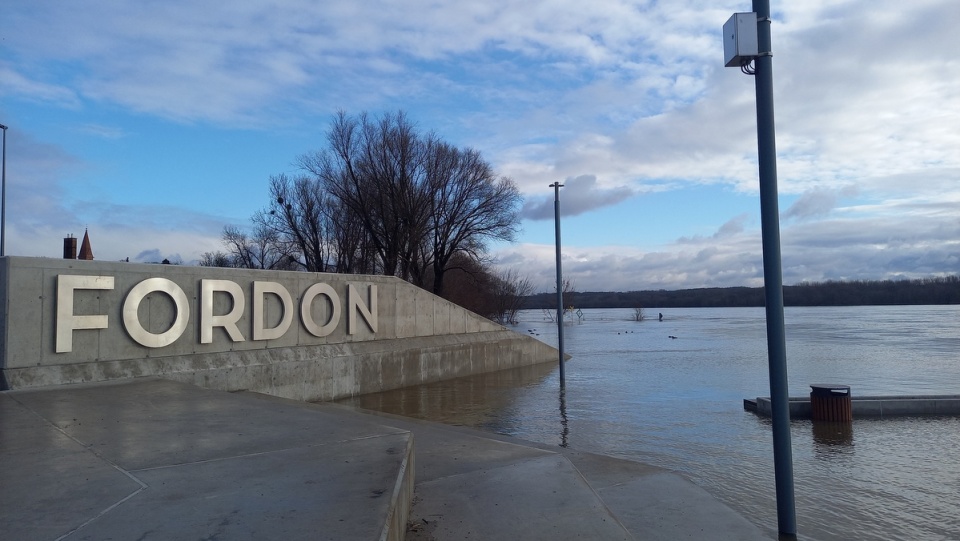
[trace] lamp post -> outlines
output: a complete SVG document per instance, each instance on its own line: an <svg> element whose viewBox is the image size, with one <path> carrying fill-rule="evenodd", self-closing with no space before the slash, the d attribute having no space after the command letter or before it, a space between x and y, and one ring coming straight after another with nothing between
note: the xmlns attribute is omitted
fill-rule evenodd
<svg viewBox="0 0 960 541"><path fill-rule="evenodd" d="M5 193L6 189L5 176L6 137L7 126L0 124L0 129L2 129L2 166L0 166L0 256L5 256L5 235L6 231L5 218Z"/></svg>
<svg viewBox="0 0 960 541"><path fill-rule="evenodd" d="M728 67L740 67L741 71L755 77L759 178L762 239L762 249L769 376L778 527L781 538L796 538L796 519L785 339L782 276L782 269L778 197L773 94L770 0L752 0L753 12L736 14L724 27L725 59Z"/></svg>
<svg viewBox="0 0 960 541"><path fill-rule="evenodd" d="M558 182L548 185L555 189L555 200L554 204L555 218L556 258L556 272L557 306L558 342L559 358L559 376L561 389L565 387L564 354L563 317L563 312L561 252L560 216L559 207L559 189L564 186Z"/></svg>

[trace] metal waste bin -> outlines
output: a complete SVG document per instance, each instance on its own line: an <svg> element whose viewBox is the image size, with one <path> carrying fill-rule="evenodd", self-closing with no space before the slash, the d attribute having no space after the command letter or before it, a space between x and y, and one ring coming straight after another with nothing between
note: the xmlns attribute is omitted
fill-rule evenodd
<svg viewBox="0 0 960 541"><path fill-rule="evenodd" d="M848 422L853 421L852 410L852 400L850 386L830 384L811 384L810 400L811 404L811 416L813 421Z"/></svg>

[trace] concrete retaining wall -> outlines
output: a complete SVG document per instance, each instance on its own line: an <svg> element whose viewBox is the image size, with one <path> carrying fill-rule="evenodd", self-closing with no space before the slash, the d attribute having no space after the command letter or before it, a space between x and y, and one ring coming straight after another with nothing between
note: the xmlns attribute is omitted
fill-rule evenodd
<svg viewBox="0 0 960 541"><path fill-rule="evenodd" d="M285 272L10 257L0 258L0 302L4 308L0 328L0 364L3 388L22 388L148 376L159 376L223 390L251 390L300 400L326 400L555 360L557 350L530 337L518 334L394 277Z"/></svg>

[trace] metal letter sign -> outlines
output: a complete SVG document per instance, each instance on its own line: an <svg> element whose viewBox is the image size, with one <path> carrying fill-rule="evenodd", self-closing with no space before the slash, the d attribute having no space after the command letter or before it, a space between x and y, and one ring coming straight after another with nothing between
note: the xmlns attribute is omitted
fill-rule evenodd
<svg viewBox="0 0 960 541"><path fill-rule="evenodd" d="M164 347L176 341L183 333L187 326L190 314L188 298L181 288L175 283L168 279L162 278L149 278L138 283L127 296L123 304L123 319L124 325L130 337L143 346L154 348ZM173 301L175 306L174 321L170 328L162 333L156 334L147 331L141 324L139 317L139 307L144 298L152 292L161 292L167 294Z"/></svg>
<svg viewBox="0 0 960 541"><path fill-rule="evenodd" d="M155 277L143 280L135 285L124 298L122 308L122 322L127 333L136 343L149 348L165 347L177 341L188 328L190 317L190 299L179 284L165 278ZM90 314L91 308L79 309L83 315L75 314L75 290L114 290L115 278L110 276L59 275L57 281L55 353L64 353L73 351L73 331L107 329L110 321L107 314ZM203 279L199 283L199 343L204 344L214 343L214 327L222 327L232 342L246 341L239 325L247 306L243 286L231 280ZM252 281L252 312L249 322L252 341L280 339L289 331L295 314L293 297L283 284L275 282ZM313 284L304 291L300 304L301 322L308 333L319 338L328 336L339 327L344 306L339 295L331 285L321 282ZM366 303L357 284L346 283L347 334L352 335L360 332L360 318L374 335L378 329L378 292L376 284L368 284ZM173 301L173 314L157 314L163 306L151 308L151 317L170 327L157 334L145 328L140 319L140 305L153 292L166 294ZM269 324L276 323L273 327L266 327L267 294L279 300L280 316L272 315ZM224 295L229 296L229 304L219 304L222 314L215 313L217 299L225 299ZM114 302L104 302L103 307L116 306ZM325 297L325 302L317 302L317 297ZM272 310L278 304L274 302L269 304ZM97 308L101 308L98 296Z"/></svg>
<svg viewBox="0 0 960 541"><path fill-rule="evenodd" d="M59 353L72 351L72 344L73 330L86 329L104 329L108 327L108 317L104 315L74 315L74 290L79 289L110 290L114 289L114 276L89 276L59 275L57 281L56 338L55 352Z"/></svg>

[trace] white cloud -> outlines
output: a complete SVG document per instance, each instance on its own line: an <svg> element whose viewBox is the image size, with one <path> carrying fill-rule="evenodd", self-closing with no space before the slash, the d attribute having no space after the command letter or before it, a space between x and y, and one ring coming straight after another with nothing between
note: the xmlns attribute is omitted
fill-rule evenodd
<svg viewBox="0 0 960 541"><path fill-rule="evenodd" d="M79 100L74 91L55 83L46 83L34 80L18 72L8 64L0 62L0 78L4 83L0 87L0 95L14 96L33 101L52 102L64 107L76 107Z"/></svg>
<svg viewBox="0 0 960 541"><path fill-rule="evenodd" d="M98 259L118 260L130 257L146 249L158 248L170 259L182 252L184 261L197 260L202 252L221 249L219 241L220 231L227 222L226 218L172 207L160 207L147 204L120 204L77 198L75 191L83 192L84 186L74 186L67 180L89 169L90 165L56 146L36 141L27 133L8 135L8 158L7 169L6 250L8 254L31 256L59 257L63 254L60 239L69 235L81 238L85 229L90 225L95 255Z"/></svg>
<svg viewBox="0 0 960 541"><path fill-rule="evenodd" d="M595 175L584 175L579 177L567 179L563 183L560 209L562 216L574 216L619 203L635 195L634 191L627 187L605 188L599 188ZM555 218L554 202L555 196L544 196L533 198L528 197L521 212L523 218L534 220L551 220Z"/></svg>
<svg viewBox="0 0 960 541"><path fill-rule="evenodd" d="M93 135L105 139L121 139L127 136L128 134L123 128L119 127L92 123L88 123L78 127L81 132Z"/></svg>
<svg viewBox="0 0 960 541"><path fill-rule="evenodd" d="M804 193L781 215L785 219L806 219L825 216L836 208L838 200L838 193L832 190L816 189Z"/></svg>
<svg viewBox="0 0 960 541"><path fill-rule="evenodd" d="M783 282L788 285L805 281L916 278L934 275L954 275L960 270L960 201L948 205L951 219L929 218L927 214L836 219L798 222L782 226L781 239ZM630 246L563 246L563 277L572 279L580 291L619 291L763 285L762 246L759 225L747 226L747 216L741 214L726 222L712 236L684 237L655 251L643 251ZM554 245L523 245L500 248L496 264L504 268L523 269L541 291L549 291L555 281L555 258Z"/></svg>
<svg viewBox="0 0 960 541"><path fill-rule="evenodd" d="M226 7L221 2L137 3L103 0L81 5L39 0L12 10L8 44L21 61L16 67L20 78L38 83L61 75L33 67L48 61L67 64L70 83L85 99L112 102L135 110L182 120L208 120L235 125L266 117L285 100L344 98L361 94L389 96L396 91L409 100L417 89L395 85L410 82L408 66L416 63L420 75L458 56L489 74L516 74L539 87L537 80L578 84L581 77L601 77L619 70L637 73L655 71L660 75L650 80L649 90L689 98L703 88L696 77L675 77L671 72L690 69L691 60L713 54L703 38L703 30L714 27L719 13L714 6L678 18L675 7L654 3L644 6L615 0L586 4L568 1L459 3L413 2L370 2L332 5L296 0L284 3L250 2Z"/></svg>
<svg viewBox="0 0 960 541"><path fill-rule="evenodd" d="M6 219L9 227L27 229L43 225L52 225L59 229L72 219L73 214L63 203L66 187L62 179L66 176L81 172L86 166L80 159L69 154L57 146L37 141L28 134L11 128L7 136L6 191L9 204ZM8 242L12 234L8 232L7 236Z"/></svg>
<svg viewBox="0 0 960 541"><path fill-rule="evenodd" d="M569 178L562 207L570 215L600 209L642 193L719 183L751 195L757 192L756 142L753 79L721 66L720 26L732 12L747 9L742 1L634 2L625 0L437 3L432 1L319 3L302 0L282 2L135 2L104 0L84 3L38 0L9 6L0 74L5 102L42 103L57 111L115 109L201 126L260 128L321 124L334 109L411 110L420 123L457 143L475 146L528 194L543 194L550 183ZM957 271L957 211L960 206L960 68L953 45L960 15L952 0L815 0L778 5L773 26L779 193L799 198L783 213L784 281L838 277L876 277ZM32 247L42 231L75 231L93 219L106 230L111 259L154 249L167 256L184 249L173 241L214 249L222 222L199 211L152 207L137 201L118 201L106 210L70 193L87 164L48 142L10 141L19 156L8 164L18 207L12 214L14 241ZM570 248L570 269L581 281L615 289L758 284L759 232L746 216L733 216L712 235L677 234L677 242L644 253L628 246ZM549 279L552 249L526 245L502 251L503 261L523 262ZM76 124L100 137L121 138L134 130L92 116ZM527 216L552 216L550 197L529 199Z"/></svg>

